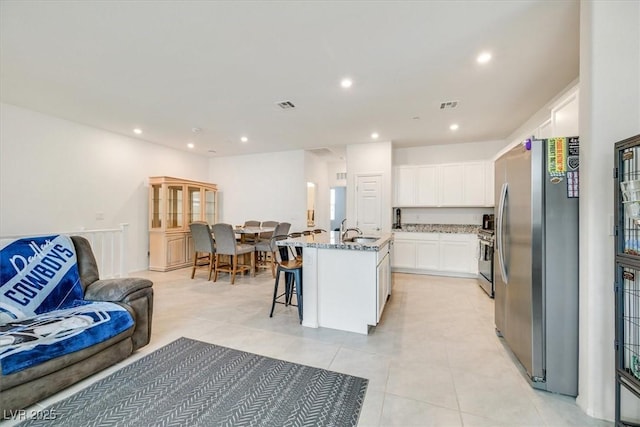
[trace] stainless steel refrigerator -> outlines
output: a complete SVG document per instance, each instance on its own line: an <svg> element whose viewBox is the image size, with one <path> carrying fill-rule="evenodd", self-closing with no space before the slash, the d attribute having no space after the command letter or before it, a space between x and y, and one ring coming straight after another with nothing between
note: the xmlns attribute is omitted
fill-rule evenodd
<svg viewBox="0 0 640 427"><path fill-rule="evenodd" d="M494 257L495 283L495 320L496 330L522 365L533 387L572 396L577 395L578 373L578 137L527 141L508 152L495 161L496 227L496 251Z"/></svg>

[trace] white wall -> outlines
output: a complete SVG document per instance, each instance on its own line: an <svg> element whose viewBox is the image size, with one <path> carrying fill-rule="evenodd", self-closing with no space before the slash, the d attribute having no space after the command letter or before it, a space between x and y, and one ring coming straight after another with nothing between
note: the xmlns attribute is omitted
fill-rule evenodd
<svg viewBox="0 0 640 427"><path fill-rule="evenodd" d="M219 189L219 221L235 225L243 224L247 220L290 222L292 224L291 231L306 229L306 208L307 198L305 168L305 152L301 150L282 152L214 158L209 160L209 181L217 184Z"/></svg>
<svg viewBox="0 0 640 427"><path fill-rule="evenodd" d="M640 133L640 2L612 1L581 1L580 56L580 225L580 333L579 394L577 402L589 415L599 418L613 419L614 415L614 270L613 262L614 248L610 219L613 212L613 185L612 170L614 166L614 142ZM640 413L640 402L633 398L636 413Z"/></svg>
<svg viewBox="0 0 640 427"><path fill-rule="evenodd" d="M329 187L341 187L339 186L347 187L347 179L338 179L337 176L338 173L346 173L347 169L346 162L341 160L340 162L327 162L328 183Z"/></svg>
<svg viewBox="0 0 640 427"><path fill-rule="evenodd" d="M382 196L382 215L381 219L383 232L388 232L391 230L392 218L391 204L392 192L392 150L391 142L379 142L375 143L347 145L347 200L346 205L347 217L346 227L352 227L356 226L356 194L355 190L356 182L356 175L361 174L378 173L382 175L381 198Z"/></svg>
<svg viewBox="0 0 640 427"><path fill-rule="evenodd" d="M126 267L128 271L139 271L148 268L148 176L165 175L204 181L208 175L208 160L194 155L167 148L138 139L112 133L7 104L0 104L0 225L0 235L26 235L100 228L117 228L120 223L129 223L129 259ZM96 219L99 212L104 216L103 220Z"/></svg>
<svg viewBox="0 0 640 427"><path fill-rule="evenodd" d="M508 143L504 140L496 140L494 141L488 141L424 146L418 147L396 148L393 151L393 165L412 165L435 164L474 161L490 160Z"/></svg>

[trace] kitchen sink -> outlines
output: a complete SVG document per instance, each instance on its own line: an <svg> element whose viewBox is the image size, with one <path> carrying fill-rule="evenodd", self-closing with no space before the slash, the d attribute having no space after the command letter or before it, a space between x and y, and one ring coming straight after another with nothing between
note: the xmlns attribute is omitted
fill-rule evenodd
<svg viewBox="0 0 640 427"><path fill-rule="evenodd" d="M357 243L363 244L367 243L371 243L376 241L379 240L379 237L372 237L358 236L356 237L348 238L344 240L344 242Z"/></svg>

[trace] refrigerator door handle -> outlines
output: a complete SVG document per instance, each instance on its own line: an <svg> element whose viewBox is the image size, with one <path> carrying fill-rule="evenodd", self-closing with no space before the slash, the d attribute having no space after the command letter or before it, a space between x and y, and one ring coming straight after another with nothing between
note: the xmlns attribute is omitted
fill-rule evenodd
<svg viewBox="0 0 640 427"><path fill-rule="evenodd" d="M505 210L505 207L508 189L508 183L504 183L502 186L501 191L498 210L498 216L497 221L498 223L496 228L497 234L496 244L498 253L498 261L500 269L501 276L504 283L508 285L508 277L505 264L503 239L504 237L503 228L504 224L503 222Z"/></svg>

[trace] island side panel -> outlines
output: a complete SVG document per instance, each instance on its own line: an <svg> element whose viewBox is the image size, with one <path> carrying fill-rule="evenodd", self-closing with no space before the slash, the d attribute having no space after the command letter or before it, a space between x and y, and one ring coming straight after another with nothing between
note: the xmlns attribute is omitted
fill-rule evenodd
<svg viewBox="0 0 640 427"><path fill-rule="evenodd" d="M363 334L368 334L368 325L376 325L377 317L377 251L371 251L328 249L317 249L317 274L318 322L319 326Z"/></svg>
<svg viewBox="0 0 640 427"><path fill-rule="evenodd" d="M318 317L318 251L316 248L304 247L303 251L303 318L302 325L306 327L319 328Z"/></svg>

